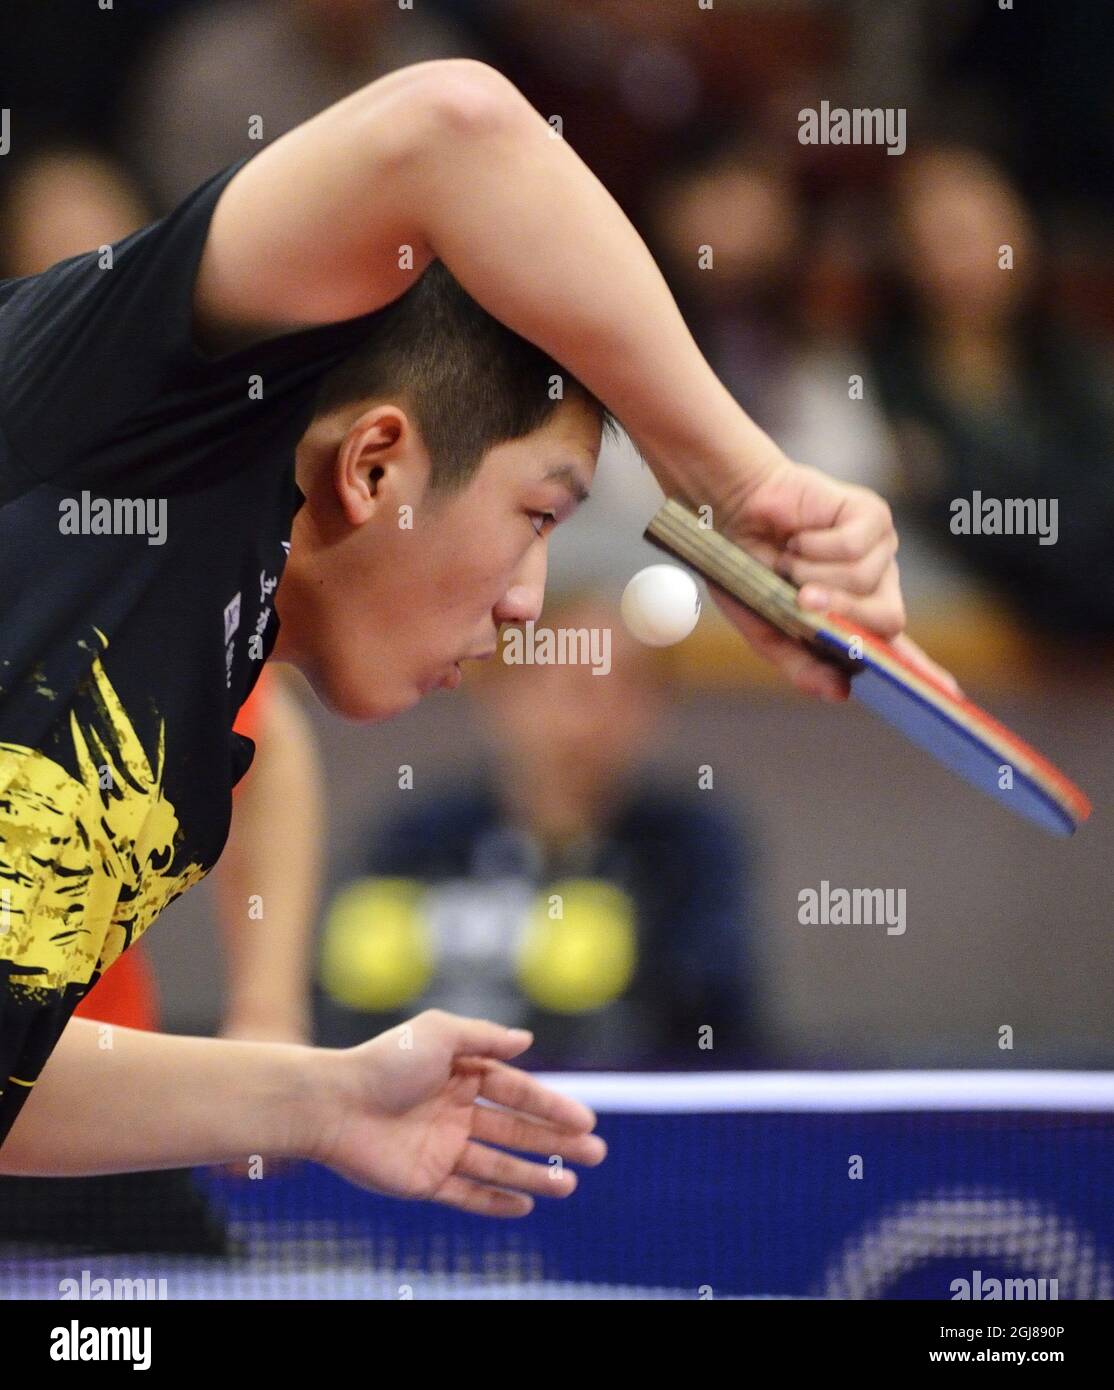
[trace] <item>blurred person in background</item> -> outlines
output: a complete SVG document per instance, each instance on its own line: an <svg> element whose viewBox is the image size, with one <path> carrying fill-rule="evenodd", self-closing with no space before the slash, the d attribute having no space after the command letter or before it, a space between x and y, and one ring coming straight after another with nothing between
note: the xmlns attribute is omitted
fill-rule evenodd
<svg viewBox="0 0 1114 1390"><path fill-rule="evenodd" d="M396 0L222 0L184 13L161 33L138 66L134 89L125 104L124 141L164 212L220 168L251 154L379 76L413 63L446 56L481 56L468 36L425 0L412 9L401 9ZM261 131L254 134L248 123L259 119Z"/></svg>
<svg viewBox="0 0 1114 1390"><path fill-rule="evenodd" d="M560 116L565 136L624 208L640 224L646 193L663 165L687 157L707 139L709 129L736 122L760 120L772 98L792 80L814 71L829 58L844 19L813 3L718 4L712 12L686 0L675 3L622 0L453 0L493 57L546 117Z"/></svg>
<svg viewBox="0 0 1114 1390"><path fill-rule="evenodd" d="M1109 343L1087 341L1058 317L1048 291L1041 242L1035 220L1002 168L970 148L938 146L902 159L895 190L892 288L873 346L873 369L897 437L902 470L895 498L950 560L989 583L1027 619L1050 636L1114 635L1114 566L1110 559L1114 520L1114 400ZM1059 534L1054 544L1040 544L1037 535L952 534L952 503L979 494L985 499L1056 499Z"/></svg>
<svg viewBox="0 0 1114 1390"><path fill-rule="evenodd" d="M892 444L884 417L863 391L853 392L852 379L863 371L865 361L852 342L810 331L802 307L806 283L818 256L793 176L783 161L761 156L736 136L720 142L698 161L686 161L660 178L649 204L650 238L697 340L722 381L747 412L767 422L792 457L850 481L886 490L894 467Z"/></svg>
<svg viewBox="0 0 1114 1390"><path fill-rule="evenodd" d="M475 698L491 772L392 818L368 852L367 875L341 888L326 912L320 967L320 1041L343 1047L391 1025L417 1008L435 1007L475 1014L534 1031L533 1062L551 1066L727 1065L751 1051L757 1034L754 993L747 962L753 883L750 842L711 792L689 794L670 779L646 771L668 703L661 655L635 642L620 624L614 606L598 596L580 593L553 606L547 627L611 632L611 672L597 676L588 665L498 665L475 680Z"/></svg>
<svg viewBox="0 0 1114 1390"><path fill-rule="evenodd" d="M0 212L0 280L34 275L63 260L96 247L113 244L145 224L150 215L141 192L125 167L107 154L77 146L51 144L20 160L7 184Z"/></svg>

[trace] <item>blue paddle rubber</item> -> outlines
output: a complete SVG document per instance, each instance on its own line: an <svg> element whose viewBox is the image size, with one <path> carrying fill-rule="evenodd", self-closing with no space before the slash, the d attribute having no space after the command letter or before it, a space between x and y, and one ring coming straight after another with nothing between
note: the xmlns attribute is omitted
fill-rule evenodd
<svg viewBox="0 0 1114 1390"><path fill-rule="evenodd" d="M970 731L879 667L871 665L866 659L851 678L851 690L856 699L947 768L1016 813L1057 835L1070 837L1077 825L1064 809L1014 763L1003 750L987 747Z"/></svg>

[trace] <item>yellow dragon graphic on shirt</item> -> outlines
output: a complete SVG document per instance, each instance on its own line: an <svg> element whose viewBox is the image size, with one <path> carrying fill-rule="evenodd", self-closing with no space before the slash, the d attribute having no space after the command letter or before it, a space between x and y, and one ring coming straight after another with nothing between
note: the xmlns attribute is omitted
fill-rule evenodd
<svg viewBox="0 0 1114 1390"><path fill-rule="evenodd" d="M38 750L0 741L0 976L13 996L35 1005L48 1002L72 986L88 985L145 931L169 903L205 876L206 870L195 863L171 873L180 829L175 809L162 792L166 729L160 723L157 753L153 766L98 657L91 666L92 691L112 736L110 746L71 712L70 728L79 776L75 776Z"/></svg>

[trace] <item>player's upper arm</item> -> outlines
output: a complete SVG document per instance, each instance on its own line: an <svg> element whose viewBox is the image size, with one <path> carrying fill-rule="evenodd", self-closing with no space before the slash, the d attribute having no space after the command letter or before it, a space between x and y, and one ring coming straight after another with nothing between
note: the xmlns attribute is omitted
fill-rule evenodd
<svg viewBox="0 0 1114 1390"><path fill-rule="evenodd" d="M260 152L231 180L214 213L195 289L195 315L201 339L221 344L357 317L392 301L414 284L433 257L422 235L422 212L407 195L405 172L416 151L448 129L477 128L496 118L513 88L496 71L472 60L453 59L423 63L395 72L332 107Z"/></svg>

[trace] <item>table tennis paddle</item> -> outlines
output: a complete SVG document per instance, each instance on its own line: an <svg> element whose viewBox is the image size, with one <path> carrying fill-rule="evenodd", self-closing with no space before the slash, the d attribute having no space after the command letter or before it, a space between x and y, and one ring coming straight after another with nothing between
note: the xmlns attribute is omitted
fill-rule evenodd
<svg viewBox="0 0 1114 1390"><path fill-rule="evenodd" d="M708 526L680 503L670 499L649 522L645 538L685 563L782 632L797 639L850 674L852 694L911 741L968 782L1054 834L1069 835L1091 814L1088 798L1051 763L979 707L958 696L900 655L889 642L856 626L840 616L800 608L795 586Z"/></svg>

